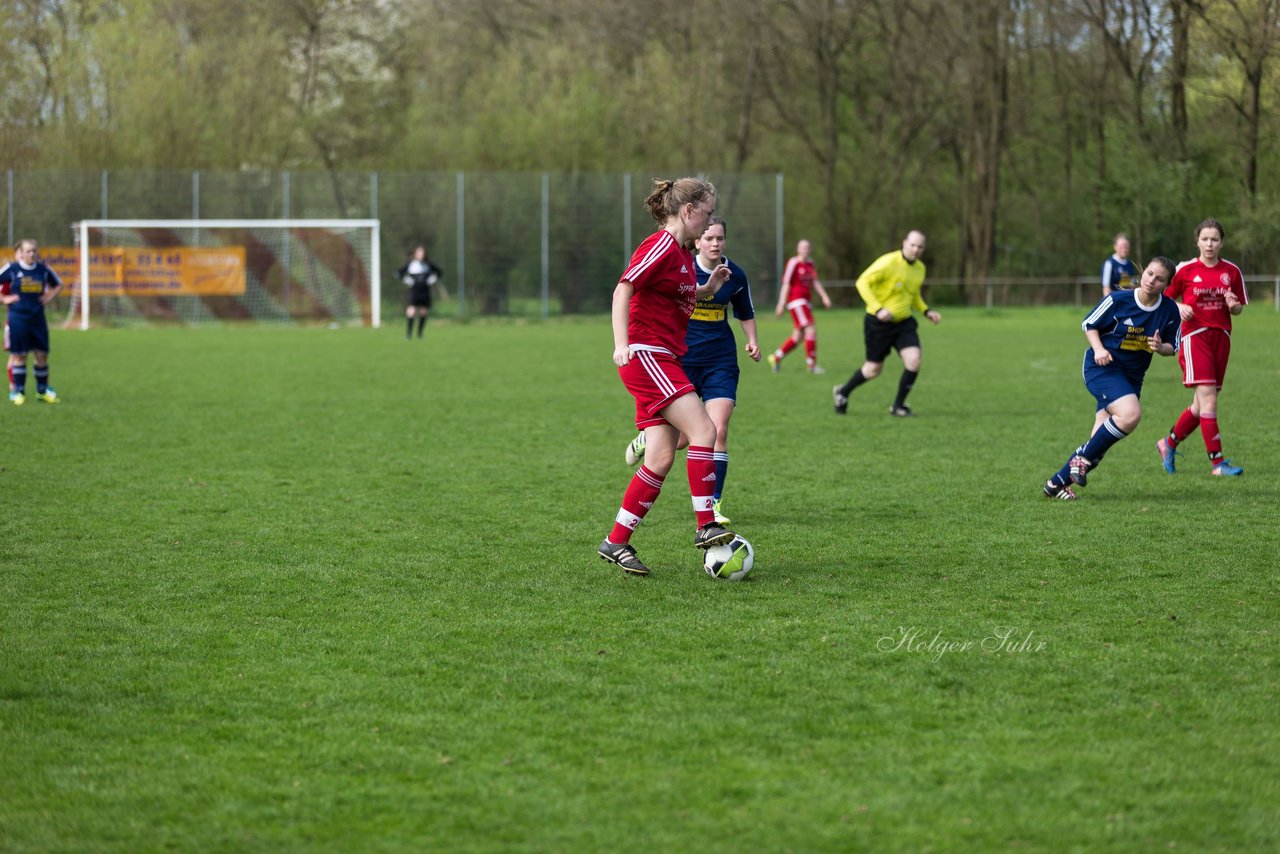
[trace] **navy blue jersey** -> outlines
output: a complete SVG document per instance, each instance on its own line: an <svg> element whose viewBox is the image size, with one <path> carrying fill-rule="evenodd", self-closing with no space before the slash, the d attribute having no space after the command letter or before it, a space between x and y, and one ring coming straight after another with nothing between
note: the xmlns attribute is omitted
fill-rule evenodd
<svg viewBox="0 0 1280 854"><path fill-rule="evenodd" d="M8 306L10 316L33 317L43 313L44 306L39 299L45 292L61 285L61 281L55 272L42 262L38 262L32 267L27 267L19 262L13 260L0 268L0 292L19 295L19 300Z"/></svg>
<svg viewBox="0 0 1280 854"><path fill-rule="evenodd" d="M1082 330L1094 329L1098 331L1103 345L1113 356L1112 366L1097 366L1094 361L1092 348L1085 350L1084 369L1116 366L1130 377L1141 378L1149 367L1153 354L1148 345L1148 338L1158 331L1162 340L1178 347L1180 335L1181 318L1175 302L1161 295L1153 308L1146 308L1137 302L1137 290L1122 290L1103 297L1082 323Z"/></svg>
<svg viewBox="0 0 1280 854"><path fill-rule="evenodd" d="M737 363L736 342L728 320L728 305L732 304L734 317L740 321L754 319L754 311L748 280L743 270L726 257L723 262L730 268L730 277L711 297L698 299L689 321L686 336L687 351L681 361L686 364ZM695 271L699 287L705 285L712 271L705 269L695 255Z"/></svg>
<svg viewBox="0 0 1280 854"><path fill-rule="evenodd" d="M1122 260L1113 255L1104 261L1101 270L1101 285L1115 290L1132 288L1138 276L1138 270L1134 262L1128 259Z"/></svg>

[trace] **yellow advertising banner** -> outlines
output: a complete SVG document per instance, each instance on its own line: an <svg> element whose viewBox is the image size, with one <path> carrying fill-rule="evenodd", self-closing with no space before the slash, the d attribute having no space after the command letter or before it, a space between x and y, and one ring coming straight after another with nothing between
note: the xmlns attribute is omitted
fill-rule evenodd
<svg viewBox="0 0 1280 854"><path fill-rule="evenodd" d="M244 294L246 288L245 249L241 245L213 248L183 247L99 247L90 252L90 296L120 295L141 296L227 296ZM78 249L71 247L41 247L41 259L61 277L66 287L79 287L80 261Z"/></svg>

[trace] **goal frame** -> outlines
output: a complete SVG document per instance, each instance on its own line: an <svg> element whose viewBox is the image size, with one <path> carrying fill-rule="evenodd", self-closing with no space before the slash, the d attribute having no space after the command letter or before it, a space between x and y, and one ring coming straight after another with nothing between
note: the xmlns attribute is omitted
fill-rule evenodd
<svg viewBox="0 0 1280 854"><path fill-rule="evenodd" d="M145 229L255 228L272 229L320 228L344 229L365 228L370 229L370 266L371 328L381 327L381 289L380 220L376 219L93 219L80 221L72 226L77 232L80 269L80 330L89 330L90 230L110 228Z"/></svg>

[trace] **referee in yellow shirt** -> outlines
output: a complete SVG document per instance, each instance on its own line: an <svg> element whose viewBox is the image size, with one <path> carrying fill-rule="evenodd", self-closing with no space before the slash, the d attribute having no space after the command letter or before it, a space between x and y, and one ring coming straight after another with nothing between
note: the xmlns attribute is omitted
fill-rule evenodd
<svg viewBox="0 0 1280 854"><path fill-rule="evenodd" d="M895 400L889 411L892 416L907 417L914 413L904 403L920 371L921 349L917 322L911 311L918 310L935 325L941 321L941 315L927 306L920 293L925 276L925 266L921 259L927 240L922 232L913 229L905 237L900 250L885 254L872 263L856 281L856 286L867 307L864 325L866 360L845 384L833 387L834 410L838 415L846 414L849 394L860 385L878 376L890 351L896 349L903 361L904 369Z"/></svg>

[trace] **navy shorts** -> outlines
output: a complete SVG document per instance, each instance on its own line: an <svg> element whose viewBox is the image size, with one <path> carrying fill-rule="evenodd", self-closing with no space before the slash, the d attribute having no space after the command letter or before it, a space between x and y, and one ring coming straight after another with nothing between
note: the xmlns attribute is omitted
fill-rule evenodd
<svg viewBox="0 0 1280 854"><path fill-rule="evenodd" d="M5 330L5 349L12 354L25 354L32 351L49 352L49 333L45 314L42 312L33 316L18 315L10 313Z"/></svg>
<svg viewBox="0 0 1280 854"><path fill-rule="evenodd" d="M729 365L683 365L686 375L695 386L699 396L704 402L714 399L725 398L736 402L736 394L739 378L739 369L736 363Z"/></svg>
<svg viewBox="0 0 1280 854"><path fill-rule="evenodd" d="M1084 377L1086 388L1097 400L1097 411L1101 411L1115 401L1130 394L1140 397L1143 380L1141 376L1135 379L1128 376L1121 370L1109 367L1092 366L1084 368Z"/></svg>
<svg viewBox="0 0 1280 854"><path fill-rule="evenodd" d="M895 349L900 352L907 347L920 347L920 340L918 334L918 323L914 317L909 317L901 321L882 321L873 315L866 313L864 323L864 341L866 349L866 362L883 363L890 352Z"/></svg>

